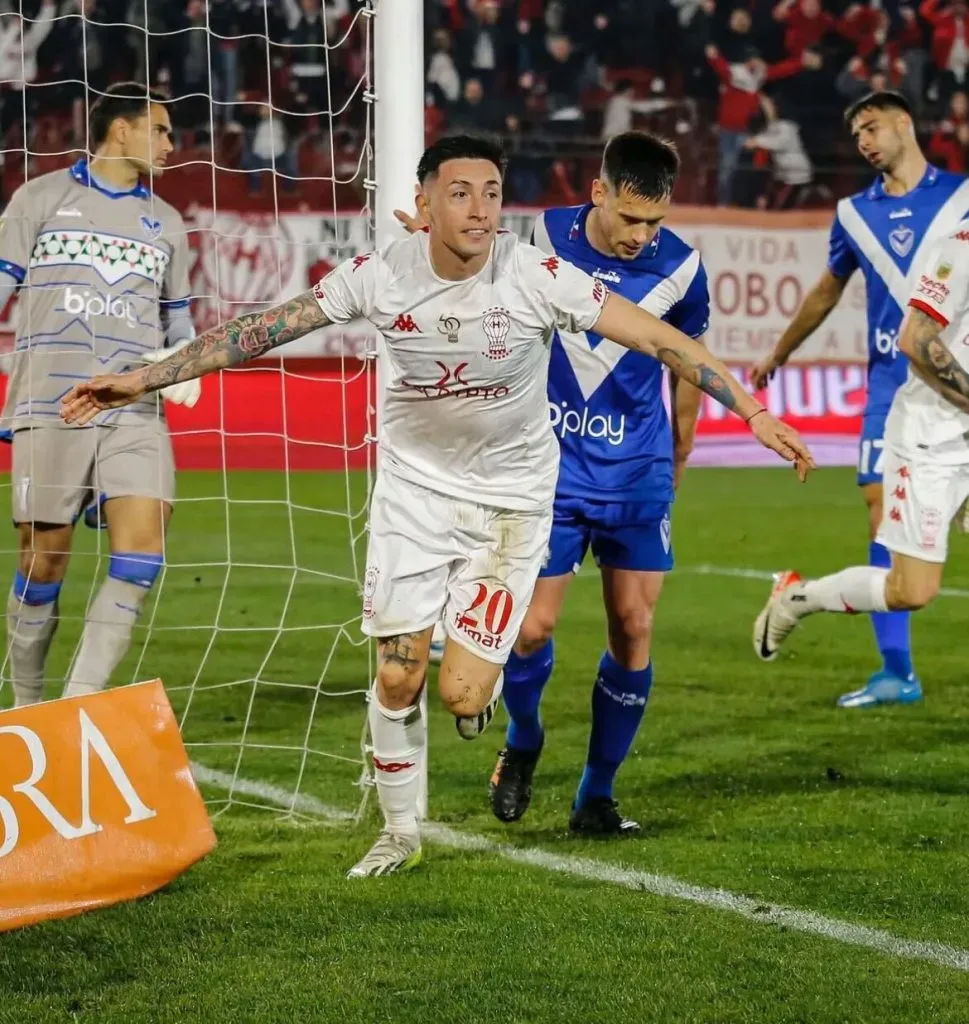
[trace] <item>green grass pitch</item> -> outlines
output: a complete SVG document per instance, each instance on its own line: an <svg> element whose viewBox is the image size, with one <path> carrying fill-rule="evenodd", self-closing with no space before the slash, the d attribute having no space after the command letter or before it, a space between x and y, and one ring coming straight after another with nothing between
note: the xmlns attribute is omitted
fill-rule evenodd
<svg viewBox="0 0 969 1024"><path fill-rule="evenodd" d="M688 473L673 517L677 562L656 617L654 690L640 734L617 785L624 810L646 824L643 837L616 843L572 840L564 831L587 740L590 691L605 632L596 575L587 568L573 583L557 641L556 670L545 700L547 739L529 815L512 828L491 819L486 790L505 719L475 744L462 742L436 700L431 701L431 817L437 822L517 848L626 866L890 932L902 938L969 948L969 704L965 628L969 613L969 541L953 537L945 596L914 621L915 658L928 698L921 707L839 712L833 700L876 668L870 628L864 618L822 617L807 623L775 665L754 658L749 631L769 584L729 572L795 567L814 576L866 559L865 515L850 470L822 470L803 487L784 470L694 470ZM226 791L208 785L220 841L217 851L165 891L137 903L0 936L0 1022L267 1022L493 1022L808 1023L969 1022L969 973L748 919L730 912L521 863L492 850L469 852L428 843L423 867L407 877L349 883L343 872L370 844L378 824L372 798L361 822L336 822L224 804ZM116 680L163 677L196 763L303 794L350 812L358 806L363 697L372 666L356 625L366 481L319 474L183 474L164 586ZM55 676L66 669L95 572L104 570L91 531L81 530L63 601L65 618L51 659Z"/></svg>

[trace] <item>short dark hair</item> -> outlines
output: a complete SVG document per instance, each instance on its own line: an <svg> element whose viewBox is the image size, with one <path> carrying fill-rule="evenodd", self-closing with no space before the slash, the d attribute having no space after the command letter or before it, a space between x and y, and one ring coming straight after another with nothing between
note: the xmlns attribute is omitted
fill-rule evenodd
<svg viewBox="0 0 969 1024"><path fill-rule="evenodd" d="M628 131L615 136L607 143L603 155L601 176L618 191L624 189L639 197L651 200L665 199L672 194L680 164L680 158L673 143L656 135L639 131Z"/></svg>
<svg viewBox="0 0 969 1024"><path fill-rule="evenodd" d="M91 107L89 118L90 143L92 148L98 148L106 139L111 125L118 117L133 121L147 114L150 104L155 103L165 104L167 98L164 94L141 83L133 82L122 82L110 86Z"/></svg>
<svg viewBox="0 0 969 1024"><path fill-rule="evenodd" d="M502 144L496 139L485 136L460 134L442 137L424 150L417 167L417 176L421 186L431 176L437 173L443 163L453 159L479 159L491 161L497 168L503 179L506 168L507 161Z"/></svg>
<svg viewBox="0 0 969 1024"><path fill-rule="evenodd" d="M849 105L844 112L844 124L849 128L857 116L865 110L897 110L911 116L911 108L909 103L901 93L893 90L883 90L868 93Z"/></svg>

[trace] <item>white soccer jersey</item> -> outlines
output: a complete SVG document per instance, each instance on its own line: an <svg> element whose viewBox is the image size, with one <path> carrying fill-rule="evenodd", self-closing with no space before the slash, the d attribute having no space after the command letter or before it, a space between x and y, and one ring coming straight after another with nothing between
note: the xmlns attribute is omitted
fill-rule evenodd
<svg viewBox="0 0 969 1024"><path fill-rule="evenodd" d="M910 369L907 380L897 391L886 424L885 441L901 453L929 459L944 464L969 464L969 416L935 391ZM963 221L956 230L932 245L922 266L918 281L908 304L933 318L944 327L939 337L963 368L969 370L969 221Z"/></svg>
<svg viewBox="0 0 969 1024"><path fill-rule="evenodd" d="M358 317L370 320L386 341L388 368L380 430L381 469L441 493L495 507L527 512L547 506L553 500L560 449L551 428L546 397L549 338L554 327L578 333L593 328L607 297L603 283L503 231L497 235L488 264L476 276L464 281L447 281L436 275L430 263L428 233L422 231L375 252L345 261L313 289L324 313L332 322L344 324Z"/></svg>

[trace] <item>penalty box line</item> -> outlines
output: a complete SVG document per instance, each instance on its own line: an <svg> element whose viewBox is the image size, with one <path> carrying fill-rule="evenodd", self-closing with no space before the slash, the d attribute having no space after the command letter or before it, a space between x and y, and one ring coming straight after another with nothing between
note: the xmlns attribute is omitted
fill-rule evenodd
<svg viewBox="0 0 969 1024"><path fill-rule="evenodd" d="M937 942L906 939L885 931L798 909L754 899L722 889L698 886L673 877L624 867L591 858L557 855L535 847L517 847L497 842L485 836L462 832L441 824L425 823L422 830L425 838L438 845L452 849L493 854L509 861L546 871L613 885L736 914L750 921L821 937L847 945L870 949L893 958L925 961L944 967L969 972L969 951ZM309 813L333 820L347 821L355 817L350 813L328 805L309 795L291 793L270 783L236 776L192 762L192 770L198 782L263 800L284 809Z"/></svg>

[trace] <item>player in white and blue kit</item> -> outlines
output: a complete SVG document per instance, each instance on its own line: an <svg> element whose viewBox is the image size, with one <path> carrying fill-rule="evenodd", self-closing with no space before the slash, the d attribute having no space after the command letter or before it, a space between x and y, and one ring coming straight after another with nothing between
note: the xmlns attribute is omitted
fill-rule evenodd
<svg viewBox="0 0 969 1024"><path fill-rule="evenodd" d="M587 760L572 810L570 829L587 834L623 834L638 831L638 824L621 816L613 796L613 780L630 748L644 713L653 679L650 645L653 613L667 572L673 568L670 519L675 483L691 447L700 401L699 391L678 381L673 385L673 425L663 403L663 366L651 357L629 352L591 332L556 332L552 342L549 381L550 415L562 449L548 557L505 672L504 700L510 719L506 740L490 784L491 806L500 821L517 821L529 806L532 776L545 739L538 706L553 668L553 632L569 585L590 547L602 574L608 635L592 693L592 724ZM537 219L532 242L550 254L549 264L566 260L690 336L701 339L708 327L709 305L706 277L698 252L661 224L668 211L679 162L673 146L645 133L631 132L614 137L605 149L600 177L593 183L591 204L548 210Z"/></svg>
<svg viewBox="0 0 969 1024"><path fill-rule="evenodd" d="M868 388L860 446L857 478L869 512L869 564L885 569L892 565L889 550L875 539L882 520L882 468L885 422L897 389L907 380L908 360L898 349L898 338L909 296L930 242L951 230L969 211L969 180L930 166L919 148L909 107L901 94L881 91L862 98L846 110L845 119L862 155L881 174L869 189L839 202L831 231L828 267L770 354L751 371L754 386L760 388L821 323L836 304L853 273L860 268L866 282L868 325ZM866 707L884 703L910 703L921 699L922 689L912 664L908 611L874 612L871 618L883 665L862 688L842 695L837 704L842 707Z"/></svg>

